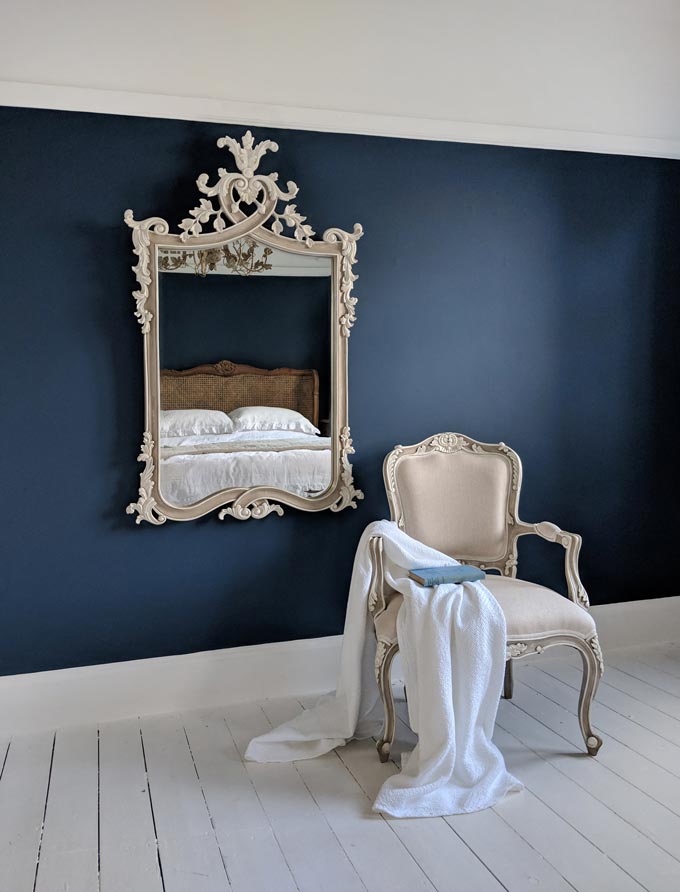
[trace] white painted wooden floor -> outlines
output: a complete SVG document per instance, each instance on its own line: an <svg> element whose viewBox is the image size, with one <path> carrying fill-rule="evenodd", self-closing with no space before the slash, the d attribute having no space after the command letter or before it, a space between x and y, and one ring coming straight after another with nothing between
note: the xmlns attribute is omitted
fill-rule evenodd
<svg viewBox="0 0 680 892"><path fill-rule="evenodd" d="M383 779L397 770L395 764L380 765L372 742L357 742L318 759L291 764L243 764L241 756L250 738L298 712L302 704L294 700L246 704L213 712L157 717L0 740L0 892L245 892L421 892L518 892L553 890L673 892L680 889L680 644L611 654L593 715L605 742L597 759L585 755L575 714L579 674L566 648L563 657L544 656L532 665L517 664L514 701L500 703L496 739L511 769L527 787L492 809L472 815L436 819L388 820L371 812L370 803ZM412 735L403 723L399 730L401 747L411 745Z"/></svg>

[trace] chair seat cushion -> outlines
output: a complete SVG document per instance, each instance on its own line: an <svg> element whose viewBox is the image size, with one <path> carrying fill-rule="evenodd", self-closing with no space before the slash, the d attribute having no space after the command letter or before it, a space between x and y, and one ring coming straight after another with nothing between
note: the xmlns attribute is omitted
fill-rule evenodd
<svg viewBox="0 0 680 892"><path fill-rule="evenodd" d="M588 638L596 633L595 623L589 612L555 591L531 582L491 574L487 574L484 584L498 601L505 615L508 639L530 637L537 637L564 632Z"/></svg>
<svg viewBox="0 0 680 892"><path fill-rule="evenodd" d="M549 589L534 583L488 573L484 583L503 609L506 620L508 639L540 637L563 633L575 635L587 639L596 633L595 623L588 612L567 598ZM402 594L393 593L385 610L375 618L376 637L389 645L397 641L397 614L403 602Z"/></svg>

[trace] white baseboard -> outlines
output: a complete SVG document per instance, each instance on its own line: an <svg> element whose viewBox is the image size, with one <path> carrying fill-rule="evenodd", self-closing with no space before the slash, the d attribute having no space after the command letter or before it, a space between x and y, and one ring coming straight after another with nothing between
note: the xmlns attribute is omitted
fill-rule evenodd
<svg viewBox="0 0 680 892"><path fill-rule="evenodd" d="M595 620L601 645L605 652L625 647L680 642L680 596L623 602L592 607L590 612Z"/></svg>
<svg viewBox="0 0 680 892"><path fill-rule="evenodd" d="M307 695L335 688L342 635L322 638L292 641L35 673L0 677L0 736L42 729L110 721L141 715L163 714L268 698L285 697L295 693Z"/></svg>
<svg viewBox="0 0 680 892"><path fill-rule="evenodd" d="M169 713L262 699L311 694L334 689L336 683L342 636L294 641L29 674L0 677L0 736L89 723L100 723L134 716ZM604 651L629 646L680 641L680 596L599 606L592 609Z"/></svg>
<svg viewBox="0 0 680 892"><path fill-rule="evenodd" d="M8 81L0 81L0 105L101 113L252 126L276 127L315 131L508 146L667 158L680 158L680 141L671 139L611 133L544 128L521 125L487 123L319 108L302 107L199 97L180 96Z"/></svg>

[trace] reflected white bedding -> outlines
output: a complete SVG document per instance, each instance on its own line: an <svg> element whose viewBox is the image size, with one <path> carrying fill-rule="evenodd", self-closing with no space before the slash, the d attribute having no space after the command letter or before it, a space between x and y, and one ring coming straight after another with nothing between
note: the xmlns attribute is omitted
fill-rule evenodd
<svg viewBox="0 0 680 892"><path fill-rule="evenodd" d="M246 488L263 485L272 486L303 496L323 492L331 483L331 439L314 435L280 430L276 431L244 431L228 434L161 438L160 490L166 502L179 506L191 505L216 492L233 487Z"/></svg>

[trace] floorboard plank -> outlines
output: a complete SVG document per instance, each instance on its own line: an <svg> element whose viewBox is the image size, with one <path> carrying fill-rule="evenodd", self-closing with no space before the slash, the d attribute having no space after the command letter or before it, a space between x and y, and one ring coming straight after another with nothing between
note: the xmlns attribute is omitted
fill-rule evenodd
<svg viewBox="0 0 680 892"><path fill-rule="evenodd" d="M8 753L10 744L10 737L0 737L0 782L1 782Z"/></svg>
<svg viewBox="0 0 680 892"><path fill-rule="evenodd" d="M152 807L154 816L165 892L223 892L230 887L214 831L189 749L181 720L174 716L144 718L141 723L142 738Z"/></svg>
<svg viewBox="0 0 680 892"><path fill-rule="evenodd" d="M680 683L677 684L678 695L674 695L666 691L660 690L656 687L625 672L608 662L603 682L608 686L624 693L641 703L646 704L662 713L680 721Z"/></svg>
<svg viewBox="0 0 680 892"><path fill-rule="evenodd" d="M637 660L627 651L623 652L618 651L607 655L607 667L612 666L632 677L641 681L658 690L671 695L675 700L680 699L680 682L674 677L660 671Z"/></svg>
<svg viewBox="0 0 680 892"><path fill-rule="evenodd" d="M608 651L605 655L605 672L601 685L616 689L649 706L680 721L680 679L665 672L638 661L633 657L644 655L644 651L639 648ZM559 678L558 667L569 666L573 670L581 671L581 660L572 648L558 648L548 652L532 663L538 668L545 669Z"/></svg>
<svg viewBox="0 0 680 892"><path fill-rule="evenodd" d="M434 887L417 863L380 815L372 812L371 802L335 753L331 752L316 759L296 762L295 767L370 892L432 892ZM262 704L264 711L273 726L300 713L300 704L295 701L279 701Z"/></svg>
<svg viewBox="0 0 680 892"><path fill-rule="evenodd" d="M559 873L540 852L535 849L525 840L492 808L481 812L449 817L444 819L494 874L509 892L524 892L528 889L550 890L550 892L564 892L575 889Z"/></svg>
<svg viewBox="0 0 680 892"><path fill-rule="evenodd" d="M496 810L536 848L578 889L589 889L587 878L591 877L590 888L638 890L642 888L654 892L663 892L680 887L680 863L609 809L595 797L543 760L507 732L497 727L496 740L504 754L509 769L525 783L529 792L544 805L540 810L531 796L522 804L517 801L519 797L511 797L496 806Z"/></svg>
<svg viewBox="0 0 680 892"><path fill-rule="evenodd" d="M637 658L642 662L675 678L680 680L680 646L672 644L651 647L647 647L640 650Z"/></svg>
<svg viewBox="0 0 680 892"><path fill-rule="evenodd" d="M70 892L92 892L98 886L98 739L96 727L62 729L56 733L51 777L35 888L36 892L54 892L61 889Z"/></svg>
<svg viewBox="0 0 680 892"><path fill-rule="evenodd" d="M473 889L477 892L503 892L504 888L468 847L452 830L442 818L395 819L382 816L384 820L418 864L438 892L458 892L462 889ZM386 775L382 769L373 741L365 741L360 744L356 742L347 747L339 747L334 753L349 772L370 805L375 797L369 797L353 773L358 766L357 758L364 767L359 773L366 771L367 776L381 769L381 783L394 769L385 765ZM395 744L395 751L402 749L404 735L409 734L408 749L413 738L409 729L401 725ZM298 700L304 708L309 708L316 703L318 697L305 697ZM306 765L312 761L298 764Z"/></svg>
<svg viewBox="0 0 680 892"><path fill-rule="evenodd" d="M543 856L533 848L491 808L474 814L453 816L440 819L420 819L413 821L388 819L391 824L420 823L427 820L444 820L468 850L485 868L486 874L491 873L497 883L510 892L526 892L527 888L539 888L556 892L565 892L573 888ZM371 741L354 741L338 751L369 797L374 798L385 779L398 770L394 763L378 763L375 749ZM467 867L473 863L468 858ZM469 888L462 884L457 888Z"/></svg>
<svg viewBox="0 0 680 892"><path fill-rule="evenodd" d="M473 889L477 892L496 892L505 888L442 818L397 819L385 816L385 820L417 860L439 892L458 892L462 889ZM386 779L399 769L392 762L380 763L373 740L353 741L344 747L338 748L336 752L371 802Z"/></svg>
<svg viewBox="0 0 680 892"><path fill-rule="evenodd" d="M580 669L578 655L563 647L517 665L514 698L500 703L495 737L510 768L527 786L484 812L443 818L391 819L371 811L377 791L418 739L409 728L404 694L397 689L397 732L390 763L380 763L372 740L356 741L314 760L269 764L243 763L242 756L250 739L316 703L317 697L269 701L106 725L0 739L0 892L259 892L525 892L531 888L547 892L669 892L680 887L680 674L680 646L631 648L606 655L608 667L592 713L605 741L596 759L586 755L576 715Z"/></svg>
<svg viewBox="0 0 680 892"><path fill-rule="evenodd" d="M184 717L184 727L199 778L234 892L295 892L297 887L281 849L225 722L223 711L214 710Z"/></svg>
<svg viewBox="0 0 680 892"><path fill-rule="evenodd" d="M576 889L615 888L620 891L639 892L645 887L631 878L623 866L610 860L593 842L590 836L581 832L580 825L572 820L579 804L594 810L603 808L599 802L542 760L503 729L496 727L495 741L504 754L508 769L527 785L521 795L509 795L493 808L518 834L544 857L566 881ZM664 852L659 852L667 876L674 876L673 871L680 866ZM643 851L651 857L659 851L644 837L640 837ZM621 826L637 844L639 834L622 821ZM398 703L398 709L401 721L405 723L408 717L403 703ZM554 809L561 796L572 807L565 809ZM621 820L605 810L606 814L599 813L599 818ZM656 892L663 887L655 886ZM670 861L671 869L665 861Z"/></svg>
<svg viewBox="0 0 680 892"><path fill-rule="evenodd" d="M302 780L294 765L289 763L260 763L247 762L246 768L301 892L366 892L366 888L325 817ZM242 756L251 738L270 730L271 726L260 706L256 704L244 704L226 709L226 721Z"/></svg>
<svg viewBox="0 0 680 892"><path fill-rule="evenodd" d="M510 701L502 701L497 715L497 726L507 731L527 746L534 754L547 762L592 795L675 858L680 860L680 818L664 806L617 774L598 757L594 758L588 756Z"/></svg>
<svg viewBox="0 0 680 892"><path fill-rule="evenodd" d="M680 780L615 738L605 735L604 743L596 758L634 786L651 796L680 817ZM512 702L571 744L585 756L585 750L576 715L552 700L539 689L541 681L531 680L536 687L530 687L519 680L522 676L518 676L515 683L515 694Z"/></svg>
<svg viewBox="0 0 680 892"><path fill-rule="evenodd" d="M593 724L600 729L604 737L609 736L625 744L653 763L663 768L676 777L680 777L680 748L665 740L653 732L622 715L596 699L593 708ZM576 714L578 695L576 689L534 666L524 668L521 677L523 682L537 690L557 703L565 705L569 712Z"/></svg>
<svg viewBox="0 0 680 892"><path fill-rule="evenodd" d="M100 892L162 892L162 886L154 824L144 761L139 720L126 720L100 726L99 733L100 823Z"/></svg>
<svg viewBox="0 0 680 892"><path fill-rule="evenodd" d="M33 892L37 857L39 848L48 787L54 740L54 732L43 732L15 737L4 754L4 768L0 782L0 876L7 889L17 892Z"/></svg>
<svg viewBox="0 0 680 892"><path fill-rule="evenodd" d="M610 685L607 681L603 680L598 687L596 702L604 705L620 715L651 731L678 748L676 757L680 765L680 721ZM545 673L571 687L578 693L581 683L581 670L568 666L556 666L547 663L539 668ZM609 673L605 673L605 679L609 679Z"/></svg>

